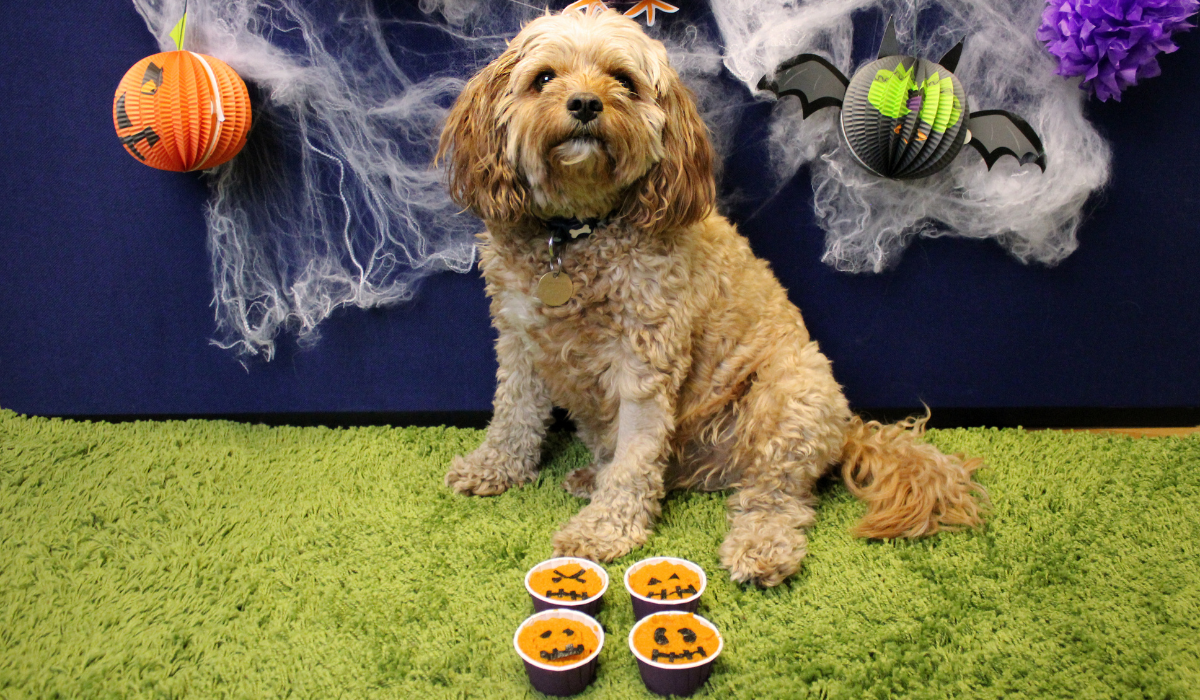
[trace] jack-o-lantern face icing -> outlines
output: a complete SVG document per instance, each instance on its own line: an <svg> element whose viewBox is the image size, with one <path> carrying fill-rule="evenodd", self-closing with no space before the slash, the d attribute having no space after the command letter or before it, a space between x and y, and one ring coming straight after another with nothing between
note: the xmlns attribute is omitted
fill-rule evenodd
<svg viewBox="0 0 1200 700"><path fill-rule="evenodd" d="M670 664L689 663L707 658L719 649L719 637L715 631L691 614L655 614L642 621L634 635L634 645L639 654L651 661Z"/></svg>
<svg viewBox="0 0 1200 700"><path fill-rule="evenodd" d="M565 665L584 660L597 649L598 639L592 630L585 624L578 620L564 617L551 617L533 621L522 630L518 638L518 643L522 651L531 658L547 664L556 665Z"/></svg>
<svg viewBox="0 0 1200 700"><path fill-rule="evenodd" d="M654 600L680 600L692 597L699 592L701 584L700 576L694 571L686 566L669 561L662 561L643 566L629 575L629 584L633 591L642 596Z"/></svg>
<svg viewBox="0 0 1200 700"><path fill-rule="evenodd" d="M529 585L532 590L547 599L572 603L582 602L591 599L600 593L603 587L603 580L598 572L576 563L569 563L561 565L548 567L534 572L529 579Z"/></svg>

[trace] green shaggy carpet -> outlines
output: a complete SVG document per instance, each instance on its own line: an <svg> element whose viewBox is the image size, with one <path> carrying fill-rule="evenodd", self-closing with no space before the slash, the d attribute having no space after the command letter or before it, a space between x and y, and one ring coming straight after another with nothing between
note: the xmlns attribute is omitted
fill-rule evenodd
<svg viewBox="0 0 1200 700"><path fill-rule="evenodd" d="M567 470L586 462L581 444L555 435L539 482L494 498L459 498L441 484L448 461L480 443L482 432L462 429L298 429L199 421L108 425L30 418L0 411L0 698L535 698L512 646L512 631L532 610L521 580L526 569L550 555L550 534L582 505L558 486ZM979 477L992 493L994 512L986 529L914 541L863 542L847 534L864 509L838 483L825 484L805 570L784 586L767 591L733 585L719 568L715 552L726 530L722 494L674 493L648 546L607 567L614 582L599 618L608 632L597 679L584 697L648 698L625 642L633 617L619 578L630 562L655 553L682 556L704 565L711 578L700 612L720 626L728 644L700 698L1200 698L1200 437L1135 440L1109 436L978 429L930 432L939 447L980 456L990 465Z"/></svg>

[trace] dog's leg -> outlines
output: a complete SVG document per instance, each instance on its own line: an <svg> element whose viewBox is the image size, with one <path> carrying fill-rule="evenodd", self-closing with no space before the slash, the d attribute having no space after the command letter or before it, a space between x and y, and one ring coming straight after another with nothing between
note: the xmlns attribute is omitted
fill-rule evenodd
<svg viewBox="0 0 1200 700"><path fill-rule="evenodd" d="M595 487L595 481L597 472L605 467L613 459L615 436L607 434L603 435L583 422L576 422L576 434L592 454L594 460L586 467L577 469L568 474L563 483L563 488L576 497L590 499Z"/></svg>
<svg viewBox="0 0 1200 700"><path fill-rule="evenodd" d="M600 561L610 561L644 544L661 509L668 441L673 425L673 405L668 392L663 391L648 398L623 398L620 402L616 448L611 463L593 471L592 501L553 537L555 556L579 556Z"/></svg>
<svg viewBox="0 0 1200 700"><path fill-rule="evenodd" d="M534 480L541 457L541 448L551 417L552 406L548 388L535 372L531 356L521 338L515 333L502 331L497 342L497 354L499 366L494 404L494 415L481 446L465 457L455 457L444 482L457 492L472 495L497 495L511 487Z"/></svg>
<svg viewBox="0 0 1200 700"><path fill-rule="evenodd" d="M720 549L722 565L730 571L732 580L766 586L777 585L800 568L808 542L802 529L811 525L815 519L813 486L838 458L845 438L850 412L846 401L832 375L828 360L819 353L815 343L809 343L775 357L769 366L759 371L755 384L746 398L745 411L739 418L738 433L746 451L742 456L745 465L738 477L741 487L728 501L731 529Z"/></svg>
<svg viewBox="0 0 1200 700"><path fill-rule="evenodd" d="M736 492L729 500L731 528L720 549L721 565L730 571L731 579L740 583L754 583L765 587L776 586L799 569L807 551L807 539L803 530L815 521L813 482L805 479L787 479L777 475L773 478L760 479Z"/></svg>

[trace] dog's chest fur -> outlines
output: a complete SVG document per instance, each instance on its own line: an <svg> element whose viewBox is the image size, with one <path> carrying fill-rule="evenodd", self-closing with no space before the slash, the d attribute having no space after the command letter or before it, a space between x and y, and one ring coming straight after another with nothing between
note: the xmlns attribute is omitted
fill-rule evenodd
<svg viewBox="0 0 1200 700"><path fill-rule="evenodd" d="M561 248L562 269L571 279L576 291L565 305L550 308L533 295L539 279L551 270L548 235L538 230L500 230L484 236L480 263L485 276L493 319L501 333L514 333L524 340L538 374L548 383L554 401L575 413L616 412L616 383L623 368L632 363L675 377L676 388L687 371L687 351L671 328L691 325L681 321L694 313L693 276L687 249L677 242L611 226L600 229L590 237L568 243Z"/></svg>
<svg viewBox="0 0 1200 700"><path fill-rule="evenodd" d="M539 278L551 270L548 237L541 229L491 226L481 237L481 261L494 322L499 332L519 338L536 371L549 388L552 401L599 433L615 425L621 395L639 391L642 381L647 396L665 391L672 396L677 417L692 416L702 422L735 396L760 359L762 342L780 323L804 330L798 314L765 264L754 257L747 242L720 216L667 236L610 226L562 248L562 268L576 286L574 296L561 307L547 307L533 293ZM764 307L787 311L764 315Z"/></svg>

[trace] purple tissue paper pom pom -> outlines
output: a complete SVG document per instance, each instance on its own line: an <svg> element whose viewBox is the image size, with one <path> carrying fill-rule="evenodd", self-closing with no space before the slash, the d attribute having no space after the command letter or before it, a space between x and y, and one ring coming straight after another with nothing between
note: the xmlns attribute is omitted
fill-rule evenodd
<svg viewBox="0 0 1200 700"><path fill-rule="evenodd" d="M1161 73L1155 56L1161 52L1173 52L1179 47L1170 39L1174 32L1193 28L1186 20L1197 12L1200 0L1048 0L1036 38L1045 43L1049 52L1059 59L1057 74L1067 77L1084 76L1080 86L1103 101L1111 97L1119 101L1122 90L1137 83L1138 79L1154 77Z"/></svg>

